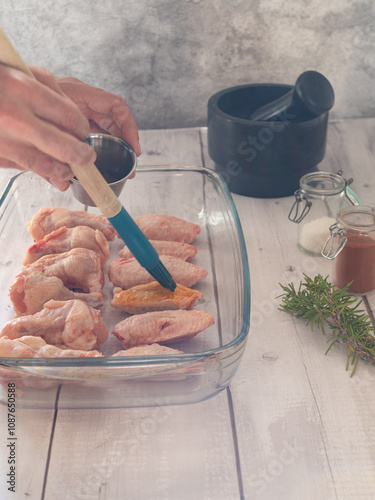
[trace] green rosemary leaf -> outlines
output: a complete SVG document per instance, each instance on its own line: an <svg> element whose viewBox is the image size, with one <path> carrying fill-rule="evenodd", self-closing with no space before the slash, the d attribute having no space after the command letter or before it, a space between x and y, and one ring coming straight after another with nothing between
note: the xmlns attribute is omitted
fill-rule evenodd
<svg viewBox="0 0 375 500"><path fill-rule="evenodd" d="M338 289L329 282L327 277L323 278L320 274L313 279L304 274L304 280L300 284L297 291L293 283L286 285L279 284L284 292L277 298L281 298L280 310L306 320L306 325L310 325L312 329L317 326L325 335L325 327L328 326L331 335L326 355L336 343L347 343L347 357L346 370L352 365L351 377L355 374L359 361L361 360L375 364L375 342L374 327L370 318L360 307L363 301L347 291L351 283L342 289Z"/></svg>

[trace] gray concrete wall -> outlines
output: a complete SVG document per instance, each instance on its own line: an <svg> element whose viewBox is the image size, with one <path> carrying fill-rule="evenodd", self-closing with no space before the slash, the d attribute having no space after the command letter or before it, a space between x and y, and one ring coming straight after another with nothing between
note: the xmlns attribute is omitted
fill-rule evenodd
<svg viewBox="0 0 375 500"><path fill-rule="evenodd" d="M332 118L375 116L375 1L369 0L89 0L0 0L0 24L27 63L46 67L57 75L75 76L91 84L122 95L127 101L141 129L205 125L207 101L210 95L224 88L239 84L269 82L293 84L302 71L313 69L324 73L335 88L336 102L331 114Z"/></svg>

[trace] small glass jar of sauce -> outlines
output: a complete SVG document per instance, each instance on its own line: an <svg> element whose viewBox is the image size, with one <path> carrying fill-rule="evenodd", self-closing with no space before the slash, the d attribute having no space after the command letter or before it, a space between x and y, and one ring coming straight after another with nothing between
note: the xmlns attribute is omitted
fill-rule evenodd
<svg viewBox="0 0 375 500"><path fill-rule="evenodd" d="M300 180L300 189L295 192L295 201L289 213L288 219L298 224L298 229L297 244L298 248L309 255L320 256L324 245L330 234L329 229L331 225L335 223L337 213L341 208L354 205L356 200L348 196L347 187L352 181L352 179L347 180L342 177L340 171L336 174L328 172L315 172L304 175Z"/></svg>
<svg viewBox="0 0 375 500"><path fill-rule="evenodd" d="M330 231L331 234L326 243L322 252L322 255L329 259L334 259L333 274L333 284L338 288L342 289L351 282L348 291L355 294L366 294L375 291L375 208L363 205L344 208L339 211L336 218L337 222L331 226Z"/></svg>

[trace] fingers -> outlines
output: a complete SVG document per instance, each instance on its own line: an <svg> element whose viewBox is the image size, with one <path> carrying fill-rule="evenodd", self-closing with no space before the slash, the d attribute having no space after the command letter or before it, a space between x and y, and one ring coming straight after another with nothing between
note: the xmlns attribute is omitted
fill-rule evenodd
<svg viewBox="0 0 375 500"><path fill-rule="evenodd" d="M70 184L71 183L67 180L62 180L58 177L49 177L48 175L44 175L38 174L53 185L58 189L61 191L65 191L69 188ZM23 168L18 164L7 159L1 158L0 159L0 168L16 169L21 171L25 171L28 169Z"/></svg>
<svg viewBox="0 0 375 500"><path fill-rule="evenodd" d="M31 170L50 182L62 191L69 187L69 180L73 175L67 164L74 163L80 165L85 165L95 162L96 156L94 149L81 141L89 134L90 128L89 121L59 86L57 81L48 71L38 68L31 67L35 79L17 70L0 64L0 167L17 168L21 170Z"/></svg>
<svg viewBox="0 0 375 500"><path fill-rule="evenodd" d="M94 149L90 146L80 141L73 136L54 127L30 113L26 110L15 107L9 110L8 106L4 106L0 115L0 129L2 129L1 137L3 141L3 148L7 148L4 142L17 144L16 150L16 154L23 157L26 146L32 144L35 149L49 156L62 163L76 163L80 165L86 165L95 161L96 157ZM30 164L36 164L39 159L38 157L30 157ZM2 156L4 156L3 150L0 150ZM21 160L21 164L28 163Z"/></svg>
<svg viewBox="0 0 375 500"><path fill-rule="evenodd" d="M81 113L79 109L72 101L62 94L56 92L48 87L43 87L37 86L33 89L34 93L30 96L32 100L33 109L36 115L42 119L69 133L82 140L86 138L90 130L89 123L86 117Z"/></svg>
<svg viewBox="0 0 375 500"><path fill-rule="evenodd" d="M47 71L34 69L36 75L44 84L16 70L0 64L0 136L4 139L16 141L21 144L31 144L36 148L60 162L84 165L94 161L96 157L93 148L79 140L86 138L90 129L89 123L74 103L65 95L51 75Z"/></svg>
<svg viewBox="0 0 375 500"><path fill-rule="evenodd" d="M47 179L52 185L58 189L63 192L68 190L70 186L70 182L68 181L61 180L60 178L49 178L51 179Z"/></svg>
<svg viewBox="0 0 375 500"><path fill-rule="evenodd" d="M35 66L29 65L29 68L37 80L44 85L50 87L54 91L62 96L66 97L66 96L61 88L58 84L56 79L55 79L54 75L44 68L37 67Z"/></svg>
<svg viewBox="0 0 375 500"><path fill-rule="evenodd" d="M58 78L59 85L68 96L76 102L83 114L90 120L96 123L99 128L128 142L132 147L138 156L142 153L139 141L137 125L124 99L120 97L100 89L85 84L74 78Z"/></svg>
<svg viewBox="0 0 375 500"><path fill-rule="evenodd" d="M40 120L38 127L29 127L27 132L30 140L39 150L48 155L63 163L73 163L84 166L95 162L96 158L96 154L93 148L87 144L76 139L72 136L56 128L51 128L44 122Z"/></svg>
<svg viewBox="0 0 375 500"><path fill-rule="evenodd" d="M108 131L104 129L103 129L97 125L95 121L91 120L89 120L90 126L90 132L93 133L108 133Z"/></svg>
<svg viewBox="0 0 375 500"><path fill-rule="evenodd" d="M63 95L61 89L58 93L48 87L16 70L0 65L0 138L17 144L17 150L22 155L26 145L30 144L43 153L62 163L76 163L80 165L85 165L95 161L96 156L92 147L78 139L87 137L89 130L89 122L70 99ZM44 81L51 80L50 75L46 72L38 76ZM30 158L31 163L36 164L38 158ZM0 156L4 157L3 153L0 149ZM51 82L52 87L57 85Z"/></svg>
<svg viewBox="0 0 375 500"><path fill-rule="evenodd" d="M87 118L81 113L79 109L71 100L67 98L59 87L56 81L52 82L51 77L47 71L43 70L35 71L38 76L45 84L22 73L11 68L6 68L0 64L0 74L2 91L6 91L8 99L14 104L18 104L30 110L33 114L80 139L86 138L89 132L89 124Z"/></svg>
<svg viewBox="0 0 375 500"><path fill-rule="evenodd" d="M12 141L4 141L0 139L0 149L2 157L0 159L0 167L16 168L20 170L27 170L32 171L41 176L60 190L66 190L69 186L69 181L74 175L68 165L57 161L49 156L42 153L32 146L22 146L20 149L19 145Z"/></svg>
<svg viewBox="0 0 375 500"><path fill-rule="evenodd" d="M136 122L124 100L115 100L113 103L108 116L91 109L90 118L96 122L102 129L106 130L111 134L121 138L130 144L138 156L141 154L141 149L139 141L138 130Z"/></svg>

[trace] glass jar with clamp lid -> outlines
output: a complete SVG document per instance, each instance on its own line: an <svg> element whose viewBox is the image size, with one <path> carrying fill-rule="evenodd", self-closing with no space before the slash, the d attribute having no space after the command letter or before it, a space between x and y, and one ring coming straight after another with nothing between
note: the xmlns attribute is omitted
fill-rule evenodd
<svg viewBox="0 0 375 500"><path fill-rule="evenodd" d="M367 206L361 205L359 206L347 207L339 211L337 215L337 222L330 227L330 237L323 248L322 255L329 259L334 259L333 276L333 284L338 288L344 288L350 283L348 291L355 294L365 294L375 291L375 208Z"/></svg>
<svg viewBox="0 0 375 500"><path fill-rule="evenodd" d="M295 192L295 200L287 218L293 222L298 223L298 229L297 246L304 252L310 255L321 255L323 247L330 234L329 227L336 222L336 215L339 210L347 206L351 206L355 204L359 204L359 200L353 192L347 188L351 184L352 179L347 180L343 178L340 170L337 174L328 172L315 172L304 175L300 180L300 189Z"/></svg>

